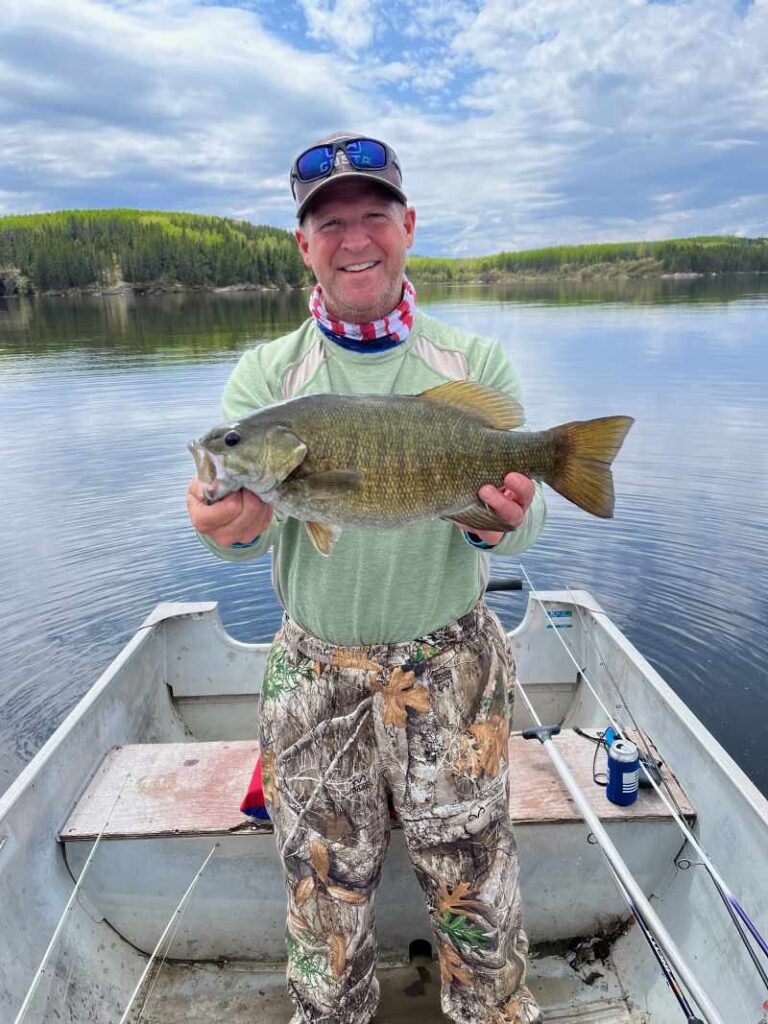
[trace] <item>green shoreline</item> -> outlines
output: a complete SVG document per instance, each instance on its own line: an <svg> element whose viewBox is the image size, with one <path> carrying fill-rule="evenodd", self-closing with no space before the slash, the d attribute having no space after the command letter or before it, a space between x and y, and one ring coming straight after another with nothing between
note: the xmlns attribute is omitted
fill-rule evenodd
<svg viewBox="0 0 768 1024"><path fill-rule="evenodd" d="M231 219L182 213L116 209L112 210L76 210L0 217L0 295L93 295L292 290L309 286L313 279L303 263L290 231ZM415 284L470 284L489 285L543 282L585 282L700 277L739 273L768 273L768 238L745 238L737 236L701 236L656 241L565 245L467 258L409 257L407 271Z"/></svg>

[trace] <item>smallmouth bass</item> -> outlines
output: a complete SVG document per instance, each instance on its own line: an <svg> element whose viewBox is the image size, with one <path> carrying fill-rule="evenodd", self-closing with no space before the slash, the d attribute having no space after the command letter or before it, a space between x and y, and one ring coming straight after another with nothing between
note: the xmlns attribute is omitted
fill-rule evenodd
<svg viewBox="0 0 768 1024"><path fill-rule="evenodd" d="M308 395L267 406L237 421L218 426L189 446L209 504L231 492L246 487L277 510L305 522L312 543L322 555L329 555L343 526L395 528L424 519L446 518L478 530L508 531L512 529L478 498L477 491L485 484L502 485L506 473L517 472L544 482L593 516L612 517L614 506L613 480L610 468L634 420L624 415L567 423L539 432L516 431L523 421L522 408L506 394L468 380L444 383L417 395Z"/></svg>

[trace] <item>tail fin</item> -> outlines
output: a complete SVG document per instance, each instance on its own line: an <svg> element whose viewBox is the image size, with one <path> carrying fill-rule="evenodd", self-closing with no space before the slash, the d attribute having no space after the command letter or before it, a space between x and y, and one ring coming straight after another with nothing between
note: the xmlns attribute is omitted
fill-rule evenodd
<svg viewBox="0 0 768 1024"><path fill-rule="evenodd" d="M570 422L551 429L556 452L555 466L552 475L544 478L548 484L566 498L591 514L605 518L612 518L614 507L613 479L610 467L634 421L630 416L611 416L585 421Z"/></svg>

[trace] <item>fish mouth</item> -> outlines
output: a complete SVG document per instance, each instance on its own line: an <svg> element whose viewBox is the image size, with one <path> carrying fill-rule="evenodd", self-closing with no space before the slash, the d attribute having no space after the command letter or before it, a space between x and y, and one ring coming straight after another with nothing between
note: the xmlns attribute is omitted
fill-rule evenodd
<svg viewBox="0 0 768 1024"><path fill-rule="evenodd" d="M210 504L217 500L217 498L223 496L222 491L226 472L221 458L197 441L192 441L187 446L195 463L197 476L203 485L203 492L206 502Z"/></svg>

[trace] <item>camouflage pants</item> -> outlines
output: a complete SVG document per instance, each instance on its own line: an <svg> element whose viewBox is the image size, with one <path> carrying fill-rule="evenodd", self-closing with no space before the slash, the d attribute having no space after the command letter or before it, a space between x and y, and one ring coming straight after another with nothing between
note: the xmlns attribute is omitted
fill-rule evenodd
<svg viewBox="0 0 768 1024"><path fill-rule="evenodd" d="M271 649L263 686L261 737L264 792L285 870L289 903L287 929L289 990L297 1008L293 1021L338 1024L368 1024L380 998L375 973L374 898L389 840L388 791L402 825L407 847L430 912L440 959L443 1013L458 1024L531 1024L540 1020L538 1005L525 987L528 941L522 926L516 846L508 814L508 656L504 631L493 613L480 604L467 616L417 641L377 647L341 648L309 635L286 617Z"/></svg>

